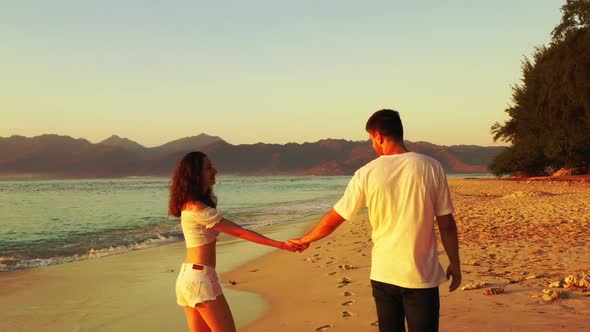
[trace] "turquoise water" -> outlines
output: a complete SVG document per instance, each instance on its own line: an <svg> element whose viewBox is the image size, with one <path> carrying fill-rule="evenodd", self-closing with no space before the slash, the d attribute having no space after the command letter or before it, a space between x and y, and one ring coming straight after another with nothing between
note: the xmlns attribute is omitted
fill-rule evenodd
<svg viewBox="0 0 590 332"><path fill-rule="evenodd" d="M132 178L127 179L15 181L0 181L0 271L28 268L104 256L182 240L182 234L178 219L167 216L169 178ZM253 228L289 222L327 211L341 195L350 177L294 177L253 177L219 176L214 190L219 199L218 208L226 217L248 228Z"/></svg>

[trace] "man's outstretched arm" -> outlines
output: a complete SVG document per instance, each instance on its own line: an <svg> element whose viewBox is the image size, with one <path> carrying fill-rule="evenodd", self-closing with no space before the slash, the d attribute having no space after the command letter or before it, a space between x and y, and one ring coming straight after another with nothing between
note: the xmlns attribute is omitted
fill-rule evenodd
<svg viewBox="0 0 590 332"><path fill-rule="evenodd" d="M323 238L329 235L346 220L341 216L333 209L329 210L308 234L299 239L288 240L295 242L299 244L308 244L314 242Z"/></svg>

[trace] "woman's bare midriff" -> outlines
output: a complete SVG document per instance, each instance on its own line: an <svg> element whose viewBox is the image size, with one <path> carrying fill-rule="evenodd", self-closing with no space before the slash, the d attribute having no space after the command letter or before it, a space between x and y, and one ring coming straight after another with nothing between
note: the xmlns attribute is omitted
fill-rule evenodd
<svg viewBox="0 0 590 332"><path fill-rule="evenodd" d="M187 252L185 260L185 263L189 263L200 264L209 266L214 267L216 266L216 241L214 241L197 247L187 248Z"/></svg>

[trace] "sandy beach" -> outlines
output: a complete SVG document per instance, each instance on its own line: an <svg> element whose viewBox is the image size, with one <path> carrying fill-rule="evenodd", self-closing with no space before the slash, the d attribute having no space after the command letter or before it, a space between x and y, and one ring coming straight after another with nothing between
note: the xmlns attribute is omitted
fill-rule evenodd
<svg viewBox="0 0 590 332"><path fill-rule="evenodd" d="M486 284L471 290L458 290L449 294L448 283L441 286L441 331L587 331L590 320L590 289L586 287L551 288L550 284L564 279L569 276L580 276L590 272L589 228L590 224L590 183L553 181L518 181L462 179L449 179L456 210L455 214L460 232L460 242L464 287L470 284ZM315 243L304 253L296 255L271 254L224 275L224 279L238 282L231 288L259 293L268 301L270 310L263 318L245 327L243 331L377 331L375 310L369 280L371 247L370 228L365 216L360 216L354 220L345 222L332 236ZM440 251L441 261L446 268L446 256L441 246ZM555 292L544 297L544 290Z"/></svg>
<svg viewBox="0 0 590 332"><path fill-rule="evenodd" d="M590 289L586 287L564 288L568 276L580 276L590 272L589 228L590 224L590 183L557 181L513 181L482 179L449 179L459 231L464 285L488 283L469 290L448 291L448 283L441 286L441 331L585 331L590 323ZM290 253L239 241L218 246L218 270L240 331L377 331L376 318L369 280L371 247L370 228L365 215L359 215L355 220L347 221L331 236L314 244L304 253ZM174 283L178 267L184 256L183 242L113 256L40 268L0 273L0 331L186 331L182 310L175 304ZM268 236L281 239L297 236L319 219L315 216L309 220L264 230ZM440 247L441 260L446 267L446 255Z"/></svg>

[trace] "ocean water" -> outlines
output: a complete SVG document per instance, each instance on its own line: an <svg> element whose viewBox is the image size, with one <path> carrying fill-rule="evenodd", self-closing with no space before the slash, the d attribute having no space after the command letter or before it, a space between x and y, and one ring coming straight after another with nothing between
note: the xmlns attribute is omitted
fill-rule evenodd
<svg viewBox="0 0 590 332"><path fill-rule="evenodd" d="M105 256L183 240L179 219L167 216L169 178L128 178L123 179L11 181L0 181L0 272L50 265ZM350 177L344 176L318 177L314 176L256 177L218 176L214 190L219 199L218 208L225 217L245 227L254 229L270 225L293 222L312 215L326 212L340 197Z"/></svg>
<svg viewBox="0 0 590 332"><path fill-rule="evenodd" d="M122 179L14 181L0 181L0 272L50 265L105 256L183 240L179 219L167 216L169 178L127 178ZM225 217L247 228L254 229L265 226L291 222L328 211L343 193L350 176L284 176L260 177L218 176L214 190L218 198L218 208ZM448 178L492 177L484 174L451 174Z"/></svg>

